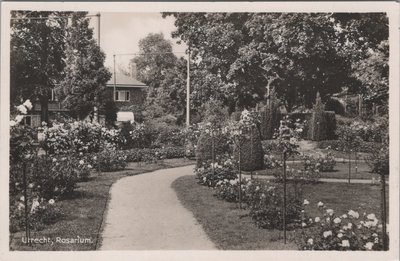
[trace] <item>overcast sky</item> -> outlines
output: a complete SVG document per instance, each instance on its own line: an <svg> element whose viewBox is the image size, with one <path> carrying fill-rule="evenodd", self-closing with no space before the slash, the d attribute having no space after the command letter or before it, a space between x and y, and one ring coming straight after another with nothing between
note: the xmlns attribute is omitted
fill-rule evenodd
<svg viewBox="0 0 400 261"><path fill-rule="evenodd" d="M101 13L100 36L100 44L101 48L106 54L106 66L111 68L113 65L113 54L130 53L135 53L139 52L139 40L145 37L150 33L163 33L165 38L171 40L173 46L173 50L177 52L184 52L186 49L186 45L182 44L176 44L176 39L172 39L171 32L175 30L174 22L174 18L170 16L164 19L160 13ZM117 69L121 66L126 68L129 61L134 56L118 56L117 54L116 59ZM94 29L96 40L98 32L97 17L92 17L91 23ZM178 57L183 54L177 54Z"/></svg>

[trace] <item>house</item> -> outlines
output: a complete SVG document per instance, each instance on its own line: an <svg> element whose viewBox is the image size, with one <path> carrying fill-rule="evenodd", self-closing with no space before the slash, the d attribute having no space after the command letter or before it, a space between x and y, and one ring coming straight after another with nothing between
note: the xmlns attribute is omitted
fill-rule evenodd
<svg viewBox="0 0 400 261"><path fill-rule="evenodd" d="M112 98L114 95L114 100L119 110L117 114L117 122L128 121L134 121L134 115L140 113L145 100L148 86L141 82L137 80L134 72L129 76L120 72L116 72L116 79L113 73L111 79L106 83L107 91Z"/></svg>
<svg viewBox="0 0 400 261"><path fill-rule="evenodd" d="M146 94L148 86L137 80L134 76L137 74L133 73L129 76L120 72L116 72L116 78L113 74L111 78L106 84L106 91L111 99L113 97L119 111L117 114L117 122L134 121L136 115L141 113L144 102L146 98ZM63 106L62 102L58 101L53 89L49 98L48 106L49 114L49 120L59 119L64 115L68 115L68 109ZM24 116L24 123L31 126L36 127L41 125L40 115L41 113L41 106L39 102L34 102L33 107L29 115ZM105 122L104 115L99 114L99 122L104 125ZM94 114L92 110L85 119L86 120L91 121Z"/></svg>

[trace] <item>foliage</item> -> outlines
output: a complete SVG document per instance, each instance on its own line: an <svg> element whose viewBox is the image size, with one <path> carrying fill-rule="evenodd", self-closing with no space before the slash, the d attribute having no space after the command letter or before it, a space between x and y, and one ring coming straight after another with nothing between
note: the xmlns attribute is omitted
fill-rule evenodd
<svg viewBox="0 0 400 261"><path fill-rule="evenodd" d="M39 100L41 107L41 121L48 121L48 97L55 83L60 81L63 77L62 72L65 66L65 31L68 26L67 19L56 19L55 16L66 16L71 12L48 12L26 11L13 11L10 15L14 18L33 18L31 19L13 19L11 23L10 84L11 97L10 104L18 103L22 100L29 99L33 101ZM49 18L46 20L37 20L37 18Z"/></svg>
<svg viewBox="0 0 400 261"><path fill-rule="evenodd" d="M212 160L212 154L213 156L212 147L212 139L214 139L210 136L210 132L209 130L207 134L207 129L203 130L199 137L196 148L196 159L197 165L198 167L202 166L203 162L207 162L208 160ZM215 152L214 156L220 155L224 155L225 153L230 151L228 140L225 134L221 133L219 133L214 136L215 137L214 144Z"/></svg>
<svg viewBox="0 0 400 261"><path fill-rule="evenodd" d="M274 155L270 155L266 154L264 156L264 167L267 169L272 169L276 168L281 167L283 166L281 161L276 159Z"/></svg>
<svg viewBox="0 0 400 261"><path fill-rule="evenodd" d="M59 220L63 215L62 210L58 207L53 199L49 200L49 201L35 197L28 201L28 205L32 207L29 212L29 228L37 231L44 229L48 225L53 224ZM10 232L13 233L25 229L25 207L23 197L19 198L21 199L10 198Z"/></svg>
<svg viewBox="0 0 400 261"><path fill-rule="evenodd" d="M113 127L117 119L117 113L119 110L114 101L115 100L108 100L110 101L105 101L103 111L104 111L105 119L106 126Z"/></svg>
<svg viewBox="0 0 400 261"><path fill-rule="evenodd" d="M343 148L343 151L350 153L351 151L355 151L360 145L362 141L357 132L356 129L355 125L342 125L337 128L336 133L339 139L339 143L341 148Z"/></svg>
<svg viewBox="0 0 400 261"><path fill-rule="evenodd" d="M121 170L125 169L126 165L127 165L126 161L127 157L122 153L123 152L110 150L106 150L96 154L97 160L97 164L96 168L101 171L104 172L109 172Z"/></svg>
<svg viewBox="0 0 400 261"><path fill-rule="evenodd" d="M330 209L326 209L322 202L319 202L319 208L321 212L321 216L316 217L312 219L312 224L306 229L301 230L301 234L297 243L300 250L339 250L343 251L348 250L382 250L383 248L382 239L380 235L382 226L374 214L364 214L361 218L358 212L351 210L346 214L340 215L335 214L334 210Z"/></svg>
<svg viewBox="0 0 400 261"><path fill-rule="evenodd" d="M322 102L318 92L317 97L313 112L309 122L308 123L308 139L318 141L328 139L333 139L335 136L336 123L335 114L336 113L324 111L325 106Z"/></svg>
<svg viewBox="0 0 400 261"><path fill-rule="evenodd" d="M338 54L337 49L338 43L334 20L330 14L320 13L307 14L302 13L164 13L164 16L171 15L175 17L175 25L177 29L172 35L183 41L190 47L193 60L197 61L197 66L202 73L199 77L193 76L194 90L198 96L209 97L211 93L230 107L231 111L236 105L253 107L255 103L263 99L267 93L266 86L270 89L275 89L279 97L286 101L289 111L296 104L305 104L310 107L317 91L320 91L323 98L333 93L340 91L340 87L345 85L351 81L349 74L349 62ZM214 86L207 83L204 79L215 82Z"/></svg>
<svg viewBox="0 0 400 261"><path fill-rule="evenodd" d="M201 126L198 124L193 124L188 127L180 131L185 140L185 153L186 157L190 157L195 156L195 152L197 147L198 140L201 133Z"/></svg>
<svg viewBox="0 0 400 261"><path fill-rule="evenodd" d="M130 61L135 64L137 71L137 78L149 86L149 92L146 100L148 108L156 104L163 112L163 114L171 114L175 116L180 124L184 120L186 109L186 80L187 76L186 59L177 57L173 52L171 41L165 39L163 33L155 34L151 33L139 41L139 54Z"/></svg>
<svg viewBox="0 0 400 261"><path fill-rule="evenodd" d="M185 149L182 147L162 147L160 148L155 148L151 149L149 148L137 149L133 149L121 151L126 158L126 161L131 162L135 162L148 161L152 159L155 160L160 159L183 158L185 157Z"/></svg>
<svg viewBox="0 0 400 261"><path fill-rule="evenodd" d="M336 160L331 152L328 152L322 156L315 158L309 155L304 155L302 159L304 168L305 170L314 169L318 170L322 172L331 172L333 171L336 164Z"/></svg>
<svg viewBox="0 0 400 261"><path fill-rule="evenodd" d="M56 199L62 196L70 194L75 188L76 183L81 180L87 179L90 173L92 166L83 160L71 155L62 155L64 156L50 157L43 156L35 157L30 161L26 162L27 166L27 181L30 191L40 198L49 199ZM23 190L22 164L12 164L10 171L10 194L15 195L21 194Z"/></svg>
<svg viewBox="0 0 400 261"><path fill-rule="evenodd" d="M71 26L68 27L65 45L65 61L66 65L63 71L63 79L56 89L59 98L73 116L83 119L92 111L94 106L98 106L103 93L105 90L107 81L111 78L111 74L108 69L104 66L105 56L93 37L93 29L89 27L90 18L85 17L88 13L80 12L78 13L73 13L71 20Z"/></svg>
<svg viewBox="0 0 400 261"><path fill-rule="evenodd" d="M203 162L202 166L195 169L196 178L198 179L198 183L205 186L214 187L221 181L228 180L226 181L232 180L237 178L235 169L235 165L231 158L220 158L213 164L209 159L207 162Z"/></svg>
<svg viewBox="0 0 400 261"><path fill-rule="evenodd" d="M261 111L261 121L260 125L261 135L263 140L271 139L273 136L276 130L279 126L279 113L278 115L279 102L276 96L275 92L273 92L269 101L269 105L266 105Z"/></svg>
<svg viewBox="0 0 400 261"><path fill-rule="evenodd" d="M77 153L88 153L99 152L102 148L115 149L121 148L126 141L120 133L120 130L114 129L108 129L96 123L92 123L81 121L71 122L62 123L52 122L53 127L48 127L46 123L42 127L44 138L40 145L50 154L66 154L73 151Z"/></svg>
<svg viewBox="0 0 400 261"><path fill-rule="evenodd" d="M241 148L241 169L245 171L251 171L263 169L264 165L264 153L261 142L259 133L257 129L254 128L249 130L244 130L240 141L241 145L240 150ZM234 150L234 153L236 160L238 156L237 150Z"/></svg>
<svg viewBox="0 0 400 261"><path fill-rule="evenodd" d="M372 172L377 174L380 175L389 175L389 144L387 139L379 148L370 151L371 153L370 155L366 157L366 160Z"/></svg>
<svg viewBox="0 0 400 261"><path fill-rule="evenodd" d="M261 141L263 149L266 154L275 154L280 153L280 149L278 141L274 139L270 139L272 140L265 140Z"/></svg>
<svg viewBox="0 0 400 261"><path fill-rule="evenodd" d="M278 186L256 180L251 180L246 178L242 180L241 188L242 190L242 199L244 204L250 211L250 216L258 227L273 229L273 228L282 229L282 213L283 215L282 204L283 197L282 194L282 189ZM298 188L293 187L293 190L288 199L286 222L295 226L299 224L302 209L301 192ZM215 195L219 198L231 202L238 202L239 182L237 178L232 180L221 180L217 183Z"/></svg>

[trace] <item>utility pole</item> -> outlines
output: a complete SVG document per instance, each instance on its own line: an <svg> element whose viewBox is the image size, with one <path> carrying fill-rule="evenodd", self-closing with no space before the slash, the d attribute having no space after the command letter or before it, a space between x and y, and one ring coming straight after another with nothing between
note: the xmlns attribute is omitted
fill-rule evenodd
<svg viewBox="0 0 400 261"><path fill-rule="evenodd" d="M189 127L190 125L190 49L189 47L187 62L187 78L186 103L186 126Z"/></svg>
<svg viewBox="0 0 400 261"><path fill-rule="evenodd" d="M98 26L97 25L98 32L98 45L100 48L100 12L96 14L96 15L98 19L97 18Z"/></svg>
<svg viewBox="0 0 400 261"><path fill-rule="evenodd" d="M114 75L114 86L113 91L114 101L116 101L116 73L115 62L116 56L114 53L113 58L113 62L114 66L113 64L114 73L113 71Z"/></svg>

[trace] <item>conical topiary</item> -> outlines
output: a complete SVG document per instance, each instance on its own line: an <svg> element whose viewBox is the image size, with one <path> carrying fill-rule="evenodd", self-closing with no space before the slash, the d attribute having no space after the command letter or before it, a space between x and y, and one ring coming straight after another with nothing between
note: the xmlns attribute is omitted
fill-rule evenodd
<svg viewBox="0 0 400 261"><path fill-rule="evenodd" d="M259 131L254 127L252 131L250 129L245 131L242 136L240 141L241 147L241 170L246 171L252 171L259 170L263 169L264 165L264 153L260 137ZM234 154L235 160L239 160L238 148L235 148ZM251 139L251 133L254 136Z"/></svg>

